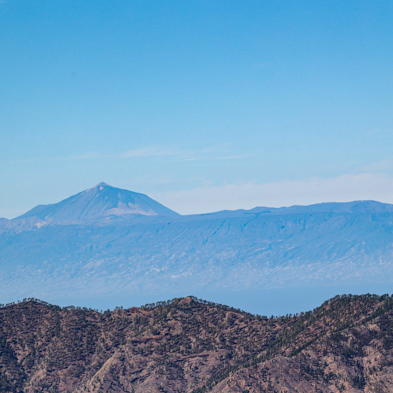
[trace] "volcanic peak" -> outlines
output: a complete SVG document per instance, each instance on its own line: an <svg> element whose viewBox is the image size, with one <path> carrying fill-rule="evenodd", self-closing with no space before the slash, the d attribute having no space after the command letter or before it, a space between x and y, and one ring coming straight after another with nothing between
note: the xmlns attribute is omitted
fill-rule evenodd
<svg viewBox="0 0 393 393"><path fill-rule="evenodd" d="M150 216L177 216L178 214L157 202L146 195L114 187L102 182L93 187L54 204L38 206L16 219L36 219L48 222L81 222L112 217L121 217L133 215Z"/></svg>

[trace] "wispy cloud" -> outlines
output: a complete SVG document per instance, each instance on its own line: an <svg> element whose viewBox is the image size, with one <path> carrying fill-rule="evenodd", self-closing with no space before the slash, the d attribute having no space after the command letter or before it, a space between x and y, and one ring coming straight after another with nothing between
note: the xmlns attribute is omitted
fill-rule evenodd
<svg viewBox="0 0 393 393"><path fill-rule="evenodd" d="M222 144L201 149L183 149L176 146L162 146L152 145L141 148L128 150L118 153L103 155L105 154L91 153L84 155L71 157L69 158L76 159L112 158L134 159L154 157L159 158L166 158L172 161L190 161L213 160L230 160L239 159L251 156L251 153L239 154L231 154L231 147L226 144Z"/></svg>
<svg viewBox="0 0 393 393"><path fill-rule="evenodd" d="M183 149L175 147L149 146L143 148L131 150L114 155L113 157L130 158L155 157L164 157L169 158L174 161L193 161L211 159L218 159L222 158L216 155L222 154L223 146L218 146L202 149ZM232 159L229 156L228 159Z"/></svg>
<svg viewBox="0 0 393 393"><path fill-rule="evenodd" d="M393 203L393 176L377 173L364 173L362 174L349 174L327 179L321 178L312 178L299 181L285 181L262 184L249 183L245 184L230 184L223 186L212 186L200 187L196 189L153 194L153 197L165 205L182 214L191 214L211 212L221 210L249 209L258 206L280 207L299 204L304 205L323 202L343 202L357 200L376 200L387 203Z"/></svg>
<svg viewBox="0 0 393 393"><path fill-rule="evenodd" d="M216 160L235 160L244 158L253 156L256 154L250 153L249 154L237 155L226 156L218 157L213 158Z"/></svg>
<svg viewBox="0 0 393 393"><path fill-rule="evenodd" d="M172 148L168 148L156 146L149 146L142 148L129 150L118 154L113 155L112 157L128 158L151 157L166 157L176 155L176 151Z"/></svg>
<svg viewBox="0 0 393 393"><path fill-rule="evenodd" d="M183 149L175 146L173 147L150 145L142 148L132 149L117 153L107 154L96 152L88 152L83 154L59 157L37 157L29 159L19 160L16 162L21 163L25 163L48 160L57 161L82 160L109 159L131 159L156 158L161 158L176 162L181 161L236 160L254 155L252 153L238 154L231 154L231 147L226 145L219 145L207 148L199 149Z"/></svg>
<svg viewBox="0 0 393 393"><path fill-rule="evenodd" d="M393 159L388 159L380 161L379 161L365 165L359 168L359 171L364 172L379 172L392 171L393 169Z"/></svg>
<svg viewBox="0 0 393 393"><path fill-rule="evenodd" d="M58 160L77 160L96 159L106 157L98 152L90 152L84 154L72 156L56 158L53 159Z"/></svg>

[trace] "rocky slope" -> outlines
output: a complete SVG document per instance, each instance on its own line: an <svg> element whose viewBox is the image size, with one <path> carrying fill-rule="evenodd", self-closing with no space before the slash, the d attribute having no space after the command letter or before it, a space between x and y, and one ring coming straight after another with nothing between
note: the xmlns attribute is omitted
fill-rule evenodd
<svg viewBox="0 0 393 393"><path fill-rule="evenodd" d="M393 388L393 297L372 295L348 296L333 298L311 312L281 317L254 316L228 307L195 299L191 297L153 304L141 308L121 309L104 312L80 308L62 308L35 300L27 300L20 303L7 305L0 309L0 392L132 392L136 393L183 392L195 393L210 392L305 392L391 392Z"/></svg>

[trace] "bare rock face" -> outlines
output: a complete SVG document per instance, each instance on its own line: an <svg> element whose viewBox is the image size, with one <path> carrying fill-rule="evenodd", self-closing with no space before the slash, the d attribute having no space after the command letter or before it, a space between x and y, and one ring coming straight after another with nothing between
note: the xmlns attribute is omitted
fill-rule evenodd
<svg viewBox="0 0 393 393"><path fill-rule="evenodd" d="M204 301L191 297L134 308L101 313L95 310L69 307L61 308L33 299L0 308L0 392L74 392L79 393L92 392L166 392L213 393L312 392L355 392L380 393L393 391L393 297L365 295L335 297L314 310L300 315L271 318L256 316L228 307Z"/></svg>

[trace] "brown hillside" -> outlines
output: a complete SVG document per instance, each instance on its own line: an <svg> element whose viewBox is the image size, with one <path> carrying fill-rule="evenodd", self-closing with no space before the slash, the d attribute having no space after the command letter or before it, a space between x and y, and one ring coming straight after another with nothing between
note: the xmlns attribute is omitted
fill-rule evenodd
<svg viewBox="0 0 393 393"><path fill-rule="evenodd" d="M63 308L32 300L6 306L0 309L0 392L132 392L136 393L181 392L197 393L208 392L373 392L393 392L393 298L386 296L337 296L313 311L299 315L274 318L255 316L224 306L198 300L190 297L138 308L101 313L93 310L74 308Z"/></svg>

